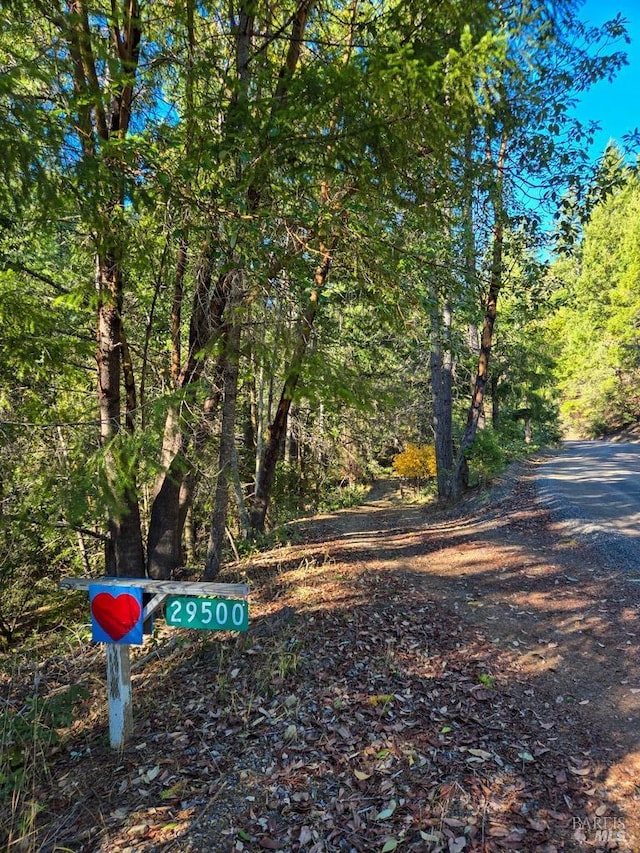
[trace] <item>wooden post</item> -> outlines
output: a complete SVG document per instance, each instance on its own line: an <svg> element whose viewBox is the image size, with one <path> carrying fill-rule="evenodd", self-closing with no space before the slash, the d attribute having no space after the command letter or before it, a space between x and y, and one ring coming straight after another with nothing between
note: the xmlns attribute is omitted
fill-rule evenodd
<svg viewBox="0 0 640 853"><path fill-rule="evenodd" d="M107 665L107 688L109 715L110 744L112 748L120 750L131 737L133 733L133 716L130 663L130 648L128 644L114 644L106 643Z"/></svg>

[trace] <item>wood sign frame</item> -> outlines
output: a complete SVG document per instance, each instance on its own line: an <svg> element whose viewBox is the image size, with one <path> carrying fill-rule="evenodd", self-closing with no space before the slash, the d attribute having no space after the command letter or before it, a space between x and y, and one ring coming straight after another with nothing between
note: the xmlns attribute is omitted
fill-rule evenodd
<svg viewBox="0 0 640 853"><path fill-rule="evenodd" d="M233 584L209 582L184 582L138 578L101 577L96 579L82 578L65 578L58 583L61 589L89 591L91 587L99 587L101 593L105 592L116 600L120 591L125 594L133 589L152 596L143 609L140 618L142 622L147 622L169 596L210 596L216 599L240 599L245 602L248 597L249 589L248 584ZM107 663L107 693L109 712L110 746L115 749L121 750L133 734L133 709L131 684L130 643L114 641L105 643ZM194 627L207 628L200 619ZM243 627L237 630L246 630L246 618Z"/></svg>

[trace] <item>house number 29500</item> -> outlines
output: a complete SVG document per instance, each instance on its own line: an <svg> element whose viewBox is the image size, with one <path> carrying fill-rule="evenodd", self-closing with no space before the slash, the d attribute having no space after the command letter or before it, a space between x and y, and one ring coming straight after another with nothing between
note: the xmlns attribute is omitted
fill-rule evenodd
<svg viewBox="0 0 640 853"><path fill-rule="evenodd" d="M191 628L207 630L244 631L248 630L248 602L244 600L237 600L217 598L204 598L184 596L169 596L166 601L165 608L165 620L167 624L176 627Z"/></svg>

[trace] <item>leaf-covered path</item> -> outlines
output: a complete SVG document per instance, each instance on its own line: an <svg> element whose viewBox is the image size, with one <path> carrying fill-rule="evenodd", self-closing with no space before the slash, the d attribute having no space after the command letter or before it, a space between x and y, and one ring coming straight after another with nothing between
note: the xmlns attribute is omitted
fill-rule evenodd
<svg viewBox="0 0 640 853"><path fill-rule="evenodd" d="M333 851L552 851L639 850L637 769L640 678L635 660L638 618L636 585L558 529L537 502L528 472L455 515L436 515L403 503L395 492L374 491L365 506L292 526L292 543L255 558L246 569L254 586L251 630L245 637L166 633L151 653L145 648L135 672L136 742L120 757L105 748L99 653L80 662L52 662L40 675L50 689L71 676L95 688L86 716L68 733L63 750L51 759L48 781L37 794L42 806L35 849L86 851Z"/></svg>

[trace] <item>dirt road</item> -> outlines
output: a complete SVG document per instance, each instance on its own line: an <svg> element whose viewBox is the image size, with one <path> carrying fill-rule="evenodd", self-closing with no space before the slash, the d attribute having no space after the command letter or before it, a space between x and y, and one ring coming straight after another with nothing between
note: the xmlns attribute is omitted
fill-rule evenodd
<svg viewBox="0 0 640 853"><path fill-rule="evenodd" d="M64 735L63 748L41 759L29 794L39 806L24 850L88 853L249 853L268 849L285 853L580 853L609 850L640 852L640 668L638 664L639 590L620 565L557 523L536 499L533 462L489 492L475 496L456 512L437 512L403 502L393 483L377 483L364 506L290 525L291 541L230 568L224 580L248 579L252 584L250 629L247 635L203 636L203 632L172 632L159 626L151 651L142 648L135 668L135 740L123 754L113 754L106 745L103 661L96 649L38 667L41 694L72 682L92 688L83 716ZM15 837L25 824L19 811L0 816Z"/></svg>
<svg viewBox="0 0 640 853"><path fill-rule="evenodd" d="M537 463L531 462L487 494L470 500L457 512L437 513L404 506L392 483L379 483L364 506L315 522L309 531L338 562L367 560L371 571L386 569L404 570L434 598L453 610L467 627L479 629L496 647L509 653L527 682L526 690L564 720L562 736L568 754L585 751L597 762L601 779L626 816L627 826L637 826L640 779L640 586L616 560L593 548L565 523L555 522L547 508L538 499L535 477ZM640 842L632 841L629 850L640 850Z"/></svg>

